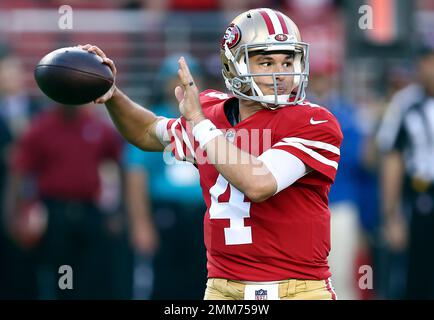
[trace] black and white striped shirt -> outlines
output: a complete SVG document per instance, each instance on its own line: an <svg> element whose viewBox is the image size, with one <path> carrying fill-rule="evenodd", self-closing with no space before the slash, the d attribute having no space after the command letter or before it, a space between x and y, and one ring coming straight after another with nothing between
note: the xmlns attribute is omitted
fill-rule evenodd
<svg viewBox="0 0 434 320"><path fill-rule="evenodd" d="M393 98L386 112L378 132L377 139L378 146L382 152L398 151L402 153L404 160L406 173L408 177L417 178L425 181L434 182L434 97L429 97L425 95L423 88L418 85L410 85L397 93Z"/></svg>

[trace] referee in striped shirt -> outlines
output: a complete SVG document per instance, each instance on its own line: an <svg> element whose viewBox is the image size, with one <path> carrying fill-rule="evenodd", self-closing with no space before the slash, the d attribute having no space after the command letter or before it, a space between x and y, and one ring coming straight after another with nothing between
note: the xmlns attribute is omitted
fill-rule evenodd
<svg viewBox="0 0 434 320"><path fill-rule="evenodd" d="M406 298L411 299L434 299L434 251L432 247L434 243L434 49L425 47L419 51L417 59L417 83L411 85L398 92L393 98L387 110L378 132L377 141L380 149L384 155L382 167L382 196L384 219L384 236L390 250L394 252L403 252L408 249L408 262Z"/></svg>

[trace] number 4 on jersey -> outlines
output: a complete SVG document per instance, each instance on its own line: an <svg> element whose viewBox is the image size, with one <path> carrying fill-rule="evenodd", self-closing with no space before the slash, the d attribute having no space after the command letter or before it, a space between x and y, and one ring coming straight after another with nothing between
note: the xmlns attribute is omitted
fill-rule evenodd
<svg viewBox="0 0 434 320"><path fill-rule="evenodd" d="M221 175L219 175L215 185L210 189L211 201L211 205L209 211L210 219L230 219L230 227L224 229L225 241L225 245L231 245L248 244L252 243L251 226L246 227L244 224L244 218L250 218L250 210L251 202L244 202L244 195L237 189L233 186L229 184L227 180ZM230 197L228 202L219 202L218 199L227 189L228 185L230 186Z"/></svg>

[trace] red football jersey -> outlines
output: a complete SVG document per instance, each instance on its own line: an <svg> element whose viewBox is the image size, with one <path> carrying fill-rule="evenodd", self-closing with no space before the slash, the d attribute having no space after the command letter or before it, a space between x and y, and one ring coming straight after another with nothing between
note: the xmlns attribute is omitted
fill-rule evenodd
<svg viewBox="0 0 434 320"><path fill-rule="evenodd" d="M337 120L327 109L307 102L294 106L286 106L275 110L263 109L232 127L224 113L224 104L229 99L235 99L223 93L211 90L207 90L200 94L200 99L205 116L224 132L228 140L237 145L241 149L257 157L270 148L281 149L297 157L313 170L279 193L260 203L251 202L247 197L234 187L208 162L203 161L206 156L192 136L190 128L184 118L170 120L167 127L171 141L170 147L176 158L195 162L200 174L200 181L207 209L204 219L204 238L207 251L207 259L208 277L213 277L249 281L274 281L292 278L322 280L331 276L327 260L330 249L330 214L328 206L328 194L335 177L340 156L339 150L343 137Z"/></svg>

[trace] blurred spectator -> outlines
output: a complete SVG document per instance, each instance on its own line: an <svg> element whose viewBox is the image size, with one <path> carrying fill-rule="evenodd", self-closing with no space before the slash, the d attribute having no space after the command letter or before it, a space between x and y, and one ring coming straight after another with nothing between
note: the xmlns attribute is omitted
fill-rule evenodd
<svg viewBox="0 0 434 320"><path fill-rule="evenodd" d="M4 298L27 299L31 299L36 297L36 276L34 258L35 260L35 253L32 247L38 236L39 230L36 230L33 218L38 216L38 213L32 210L28 211L23 210L16 214L16 219L17 231L14 235L14 239L7 234L7 228L2 226L0 232L0 236L3 240L3 245L0 259L2 262L2 267L0 271L1 288L4 292ZM25 85L26 70L23 66L21 60L12 54L6 54L0 60L0 119L10 136L10 144L15 143L26 129L31 121L41 109L38 103L29 93ZM28 227L33 231L26 234L25 229ZM2 219L6 216L3 212ZM2 179L6 179L5 175ZM3 192L1 196L3 199Z"/></svg>
<svg viewBox="0 0 434 320"><path fill-rule="evenodd" d="M111 159L117 161L120 155L121 143L113 129L92 114L88 109L60 106L43 114L34 121L16 146L12 162L12 173L8 189L7 206L11 236L16 233L15 216L27 203L37 203L39 208L45 208L48 218L45 232L37 248L38 278L38 297L47 299L89 299L114 297L112 275L109 271L112 262L108 260L107 250L107 231L105 225L105 219L96 203L99 196L101 186L98 167L105 161ZM63 265L70 265L73 271L73 290L60 290L58 286L59 268ZM33 176L36 183L35 193L25 189L25 183Z"/></svg>
<svg viewBox="0 0 434 320"><path fill-rule="evenodd" d="M358 299L357 284L354 273L360 238L360 201L359 196L361 192L359 183L362 170L364 139L360 130L356 113L357 108L342 97L337 90L336 68L326 65L321 66L317 65L311 72L309 84L309 100L326 107L334 114L339 121L344 138L341 148L341 159L335 182L330 191L329 202L331 213L331 233L332 249L329 256L329 260L334 286L340 299Z"/></svg>
<svg viewBox="0 0 434 320"><path fill-rule="evenodd" d="M155 279L153 287L152 299L202 299L206 277L205 268L206 259L203 241L203 216L206 209L201 192L197 170L188 162L179 162L168 164L161 159L162 153L144 152L129 144L125 152L125 162L127 182L127 193L126 197L132 224L132 241L138 254L149 255L150 262L159 238L159 249L156 253L153 265ZM153 110L156 114L170 118L176 118L178 114L178 105L174 96L174 90L179 80L177 75L179 54L174 54L163 61L154 86L154 94ZM190 68L196 79L200 77L198 61L188 55L184 55L189 63ZM154 221L159 234L154 230ZM177 161L171 157L170 162Z"/></svg>
<svg viewBox="0 0 434 320"><path fill-rule="evenodd" d="M395 252L390 250L386 244L382 232L382 225L381 208L383 204L381 193L381 155L379 151L376 136L384 114L392 97L400 90L412 83L414 78L414 70L410 59L389 59L381 62L385 68L381 77L376 82L368 86L376 89L370 91L372 96L365 96L360 103L361 122L366 138L367 151L364 156L366 169L364 173L359 179L362 187L361 200L362 224L367 236L367 242L373 262L374 278L374 291L376 299L400 299L404 297L405 283L406 257L404 252ZM366 216L367 212L376 213Z"/></svg>
<svg viewBox="0 0 434 320"><path fill-rule="evenodd" d="M0 115L5 121L14 137L14 138L18 138L27 127L32 118L42 109L35 99L31 97L25 86L25 77L27 72L24 68L21 61L17 57L9 55L0 60Z"/></svg>
<svg viewBox="0 0 434 320"><path fill-rule="evenodd" d="M395 94L387 110L377 137L380 149L384 154L382 169L382 197L383 201L384 237L391 253L405 253L408 249L408 267L406 281L406 298L415 299L434 299L434 275L431 267L434 262L434 252L428 248L434 241L434 166L433 162L434 152L434 49L425 47L419 51L417 62L418 81ZM405 275L405 270L400 273L401 277Z"/></svg>

